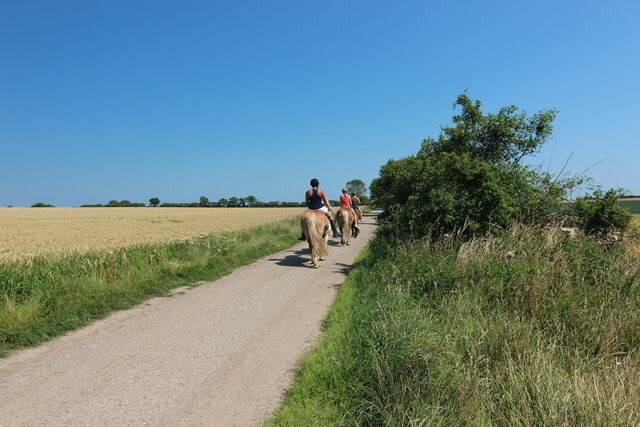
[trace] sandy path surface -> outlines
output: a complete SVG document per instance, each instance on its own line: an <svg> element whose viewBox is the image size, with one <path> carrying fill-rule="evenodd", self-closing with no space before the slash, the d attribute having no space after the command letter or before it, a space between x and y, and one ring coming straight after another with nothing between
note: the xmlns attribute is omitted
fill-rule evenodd
<svg viewBox="0 0 640 427"><path fill-rule="evenodd" d="M366 217L361 225L362 233L349 247L332 246L330 254L317 271L309 267L309 253L304 243L260 260L218 280L175 292L171 297L153 299L133 309L116 313L105 319L36 348L18 352L0 361L0 424L4 426L32 425L220 425L259 425L278 407L283 392L293 379L295 363L320 335L321 322L355 258L368 241L375 226L373 217Z"/></svg>

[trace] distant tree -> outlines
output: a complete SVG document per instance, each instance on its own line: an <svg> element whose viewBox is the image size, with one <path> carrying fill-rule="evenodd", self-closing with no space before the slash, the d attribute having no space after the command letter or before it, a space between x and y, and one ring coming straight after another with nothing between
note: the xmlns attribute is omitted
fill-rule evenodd
<svg viewBox="0 0 640 427"><path fill-rule="evenodd" d="M203 196L201 196L199 200L199 202L198 206L201 207L209 207L210 205L210 203L207 197Z"/></svg>
<svg viewBox="0 0 640 427"><path fill-rule="evenodd" d="M239 205L239 199L236 197L230 197L228 201L228 207L238 207Z"/></svg>
<svg viewBox="0 0 640 427"><path fill-rule="evenodd" d="M250 195L245 198L245 203L246 201L247 206L252 206L257 202L257 198L255 196L251 195Z"/></svg>
<svg viewBox="0 0 640 427"><path fill-rule="evenodd" d="M350 193L353 192L357 194L359 196L365 195L366 191L367 193L367 188L366 183L359 179L354 179L346 183L346 187L349 191Z"/></svg>
<svg viewBox="0 0 640 427"><path fill-rule="evenodd" d="M46 204L41 202L39 202L32 205L30 206L33 207L54 207L54 206L50 204Z"/></svg>
<svg viewBox="0 0 640 427"><path fill-rule="evenodd" d="M247 206L247 202L245 198L239 198L238 206L239 205L241 207L245 207Z"/></svg>
<svg viewBox="0 0 640 427"><path fill-rule="evenodd" d="M228 200L225 198L221 198L220 200L219 198L218 205L220 207L224 207L228 206Z"/></svg>
<svg viewBox="0 0 640 427"><path fill-rule="evenodd" d="M154 207L157 207L160 203L160 202L159 198L155 197L153 197L149 199L149 204Z"/></svg>
<svg viewBox="0 0 640 427"><path fill-rule="evenodd" d="M269 201L268 203L267 201L267 206L270 207L279 207L281 203L280 201Z"/></svg>

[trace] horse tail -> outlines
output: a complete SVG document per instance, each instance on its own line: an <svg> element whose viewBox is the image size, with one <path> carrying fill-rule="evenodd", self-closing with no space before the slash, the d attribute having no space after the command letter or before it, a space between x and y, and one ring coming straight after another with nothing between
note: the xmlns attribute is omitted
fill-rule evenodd
<svg viewBox="0 0 640 427"><path fill-rule="evenodd" d="M328 256L328 247L324 238L325 228L328 220L323 212L308 211L302 216L301 221L302 228L305 233L314 253L318 257Z"/></svg>
<svg viewBox="0 0 640 427"><path fill-rule="evenodd" d="M348 242L349 238L351 234L351 222L350 209L346 208L342 208L338 211L337 216L338 224L342 234L342 242Z"/></svg>

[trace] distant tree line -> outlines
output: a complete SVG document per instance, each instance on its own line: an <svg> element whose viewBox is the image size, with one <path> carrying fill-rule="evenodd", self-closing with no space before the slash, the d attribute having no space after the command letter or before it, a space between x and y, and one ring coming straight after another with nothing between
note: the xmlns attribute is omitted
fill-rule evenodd
<svg viewBox="0 0 640 427"><path fill-rule="evenodd" d="M149 206L154 207L237 207L306 207L306 201L297 202L281 201L270 201L266 202L258 200L255 196L250 195L245 197L239 197L221 198L217 201L211 201L205 196L201 196L197 202L166 202L162 203L158 197L153 197L149 199ZM361 200L361 204L366 205L369 203L369 198L364 193L368 190L363 181L357 179L347 182L346 188L351 192L355 192ZM112 200L105 204L85 204L80 207L142 207L146 206L144 203L134 202L127 200ZM332 206L340 206L339 200L328 200Z"/></svg>
<svg viewBox="0 0 640 427"><path fill-rule="evenodd" d="M167 202L161 203L159 198L155 197L149 198L149 206L156 207L158 206L163 207L306 207L306 202L273 201L265 202L258 200L255 196L222 198L217 201L210 201L206 196L201 196L198 202ZM112 200L105 204L84 204L80 207L145 207L145 203L133 202L126 200L119 201ZM46 205L42 203L38 203L32 207L49 207L52 205ZM332 204L340 202L332 201Z"/></svg>
<svg viewBox="0 0 640 427"><path fill-rule="evenodd" d="M81 205L81 207L145 207L145 203L133 202L127 200L123 200L119 201L115 200L112 200L105 204L89 204Z"/></svg>
<svg viewBox="0 0 640 427"><path fill-rule="evenodd" d="M201 196L198 202L186 203L160 203L159 206L164 207L306 207L306 202L300 202L274 201L265 202L258 200L255 196L239 197L222 198L217 201L210 201L206 196Z"/></svg>

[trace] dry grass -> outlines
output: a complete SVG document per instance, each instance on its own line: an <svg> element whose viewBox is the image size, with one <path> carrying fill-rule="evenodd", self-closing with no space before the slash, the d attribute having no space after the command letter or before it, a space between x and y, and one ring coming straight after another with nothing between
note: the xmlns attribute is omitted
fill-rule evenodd
<svg viewBox="0 0 640 427"><path fill-rule="evenodd" d="M302 213L304 208L213 208L209 209L189 208L1 208L0 213L0 263L39 255L60 254L93 250L122 248L142 243L161 242L184 237L190 237L203 233L220 233L242 229L281 219L293 217Z"/></svg>

